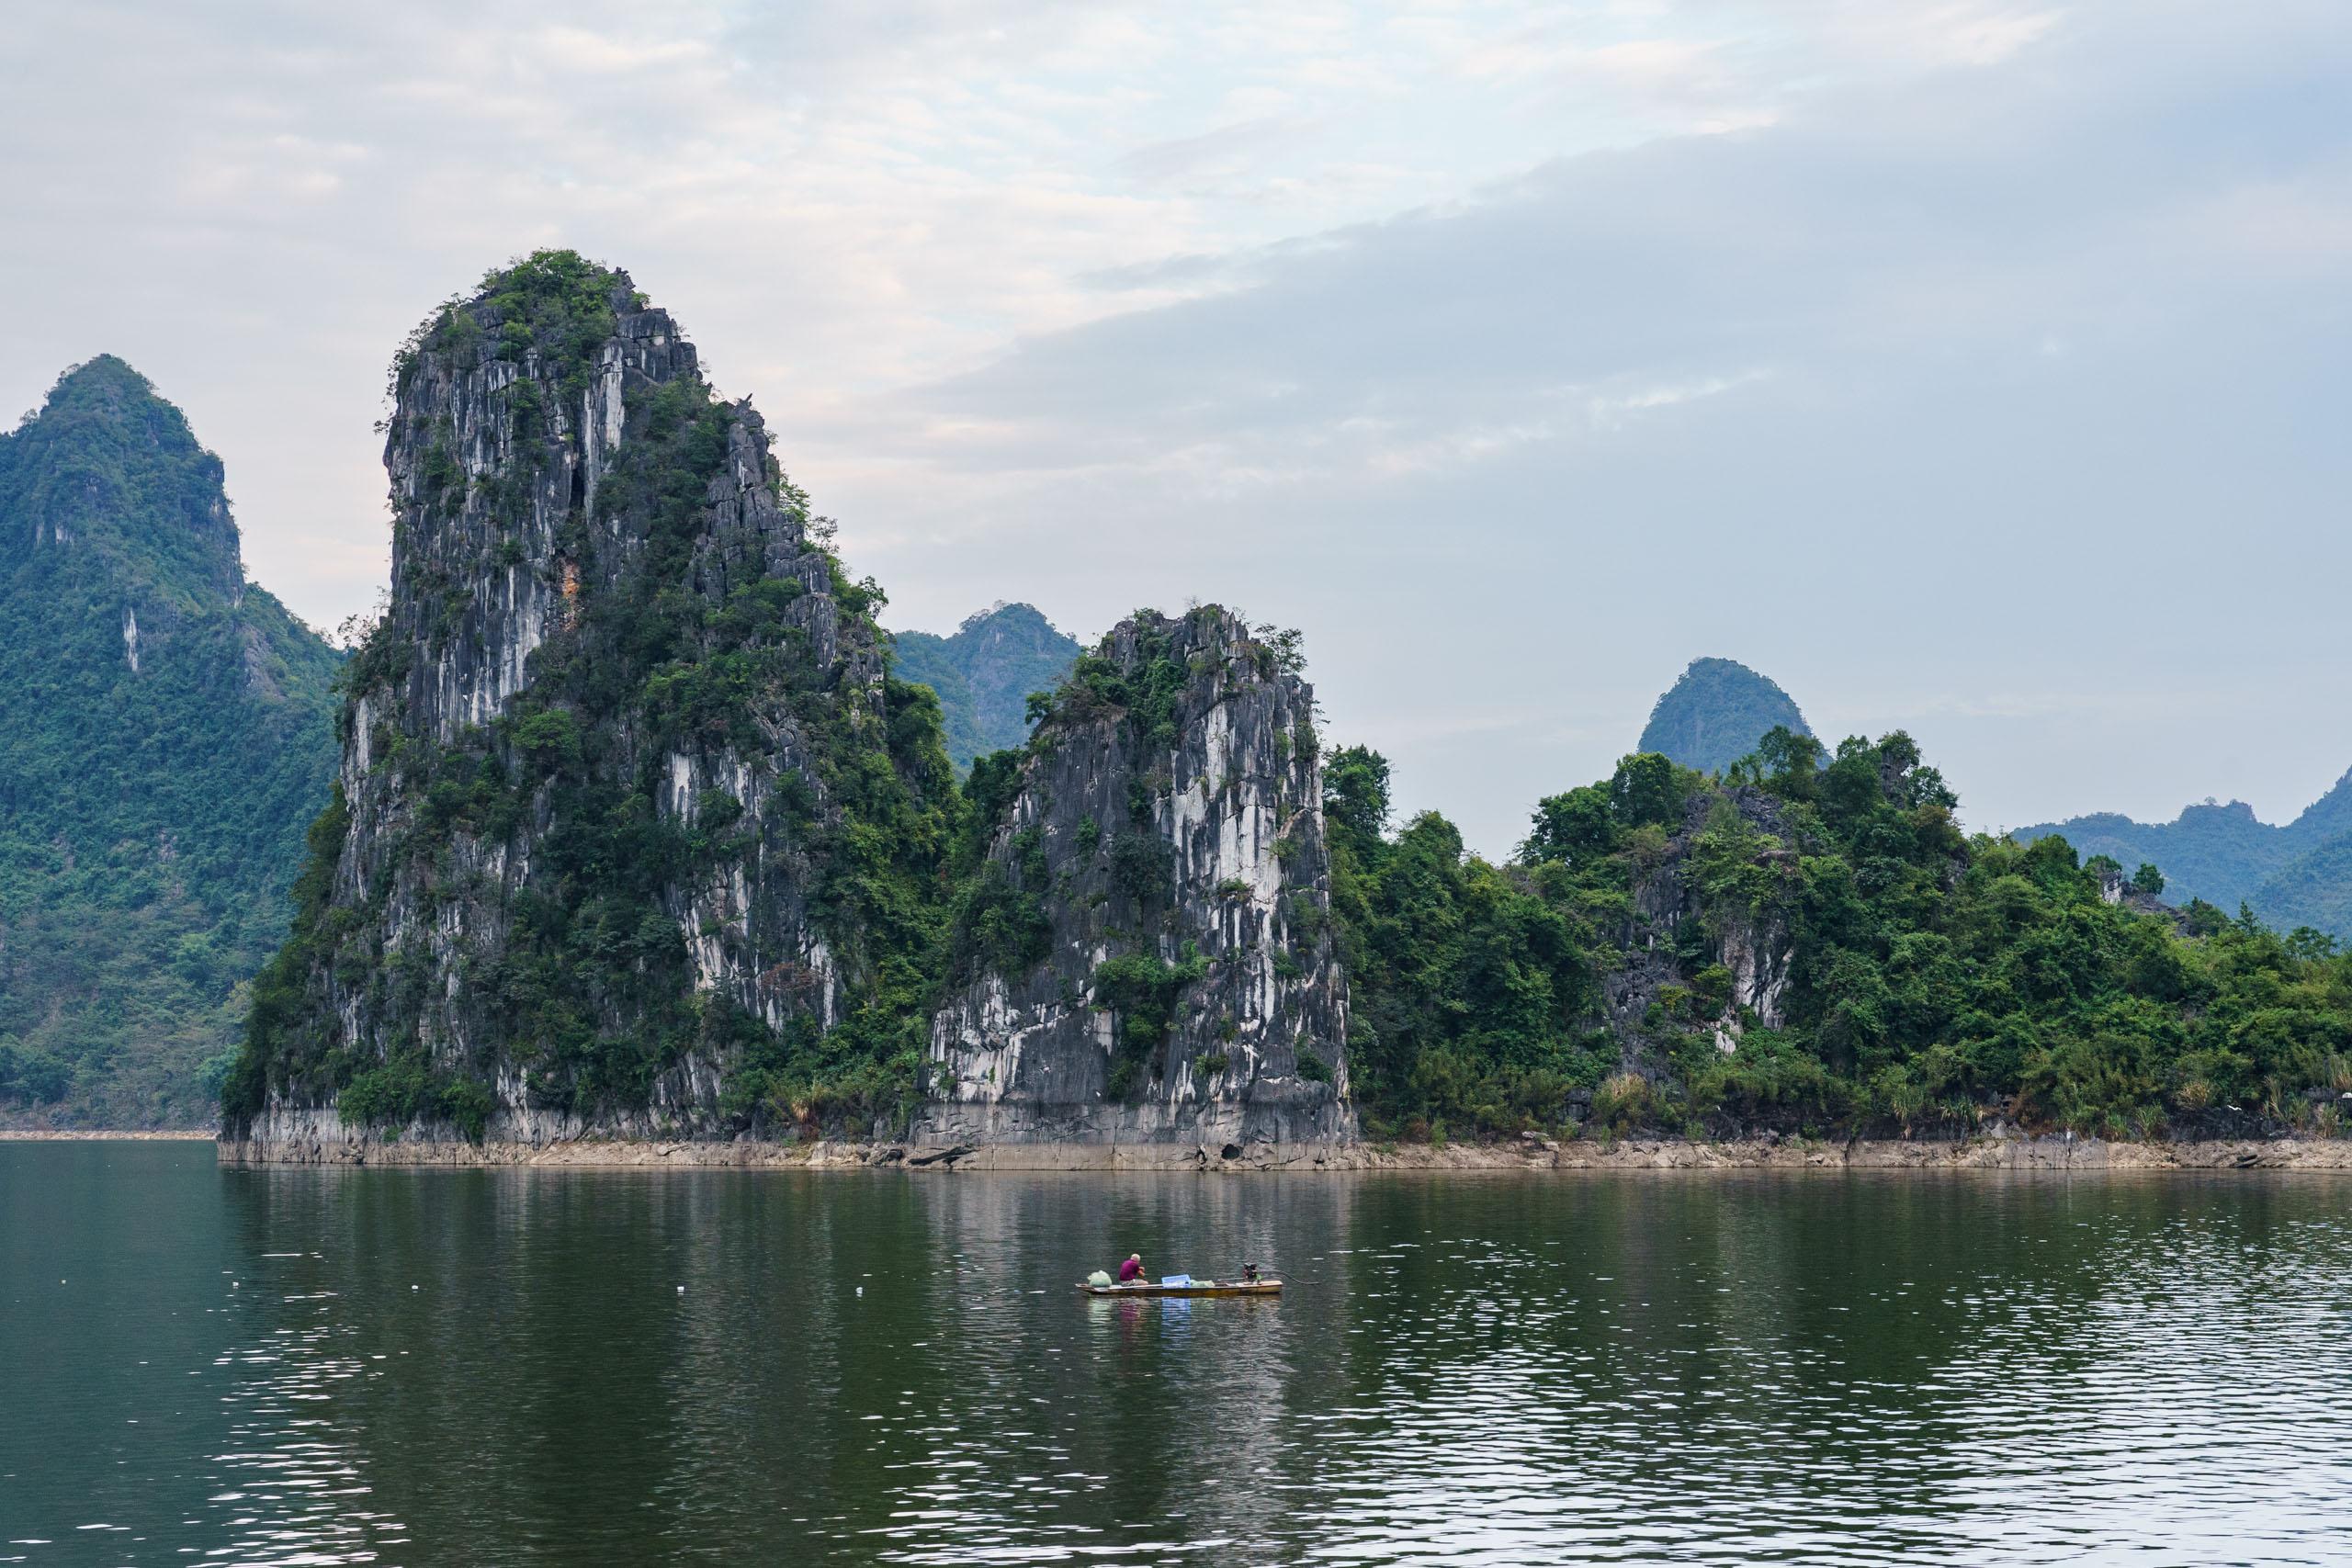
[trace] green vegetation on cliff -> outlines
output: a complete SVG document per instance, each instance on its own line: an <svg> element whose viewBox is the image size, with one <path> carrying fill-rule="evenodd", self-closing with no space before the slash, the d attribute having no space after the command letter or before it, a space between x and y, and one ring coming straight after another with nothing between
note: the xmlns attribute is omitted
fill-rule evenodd
<svg viewBox="0 0 2352 1568"><path fill-rule="evenodd" d="M1325 770L1326 825L1332 852L1332 908L1352 995L1349 1052L1356 1094L1373 1132L1496 1131L1557 1119L1573 1089L1593 1084L1614 1067L1616 1046L1597 1018L1596 934L1519 867L1498 867L1464 852L1460 831L1435 812L1423 813L1388 836L1388 764L1377 753L1349 747L1330 756Z"/></svg>
<svg viewBox="0 0 2352 1568"><path fill-rule="evenodd" d="M1610 780L1544 801L1517 862L1499 867L1465 855L1442 820L1424 816L1392 838L1377 834L1385 766L1361 750L1335 756L1326 782L1363 1041L1355 1042L1363 1104L1374 1130L1497 1132L1553 1122L1588 1103L1600 1126L1826 1132L1972 1128L1994 1118L2104 1135L2243 1129L2262 1123L2340 1129L2339 1092L2352 1089L2352 960L2312 931L2283 936L2201 903L2170 912L2054 837L2027 845L1959 831L1951 795L1905 736L1845 742L1827 757L1815 741L1781 729L1721 783L1648 754L1627 758Z"/></svg>
<svg viewBox="0 0 2352 1568"><path fill-rule="evenodd" d="M300 859L302 829L325 796L334 754L329 689L339 658L265 592L244 582L219 459L199 446L182 415L121 360L102 355L62 378L39 416L0 439L0 1119L65 1125L191 1126L208 1121L243 1018L243 985L286 931L285 894Z"/></svg>

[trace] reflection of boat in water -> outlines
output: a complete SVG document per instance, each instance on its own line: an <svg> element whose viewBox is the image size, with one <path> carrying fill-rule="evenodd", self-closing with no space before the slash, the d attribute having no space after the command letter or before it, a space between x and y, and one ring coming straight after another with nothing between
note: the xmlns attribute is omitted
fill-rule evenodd
<svg viewBox="0 0 2352 1568"><path fill-rule="evenodd" d="M1094 1297L1203 1297L1224 1296L1278 1296L1283 1288L1280 1280L1221 1281L1190 1279L1181 1283L1136 1281L1129 1284L1080 1282L1077 1289Z"/></svg>

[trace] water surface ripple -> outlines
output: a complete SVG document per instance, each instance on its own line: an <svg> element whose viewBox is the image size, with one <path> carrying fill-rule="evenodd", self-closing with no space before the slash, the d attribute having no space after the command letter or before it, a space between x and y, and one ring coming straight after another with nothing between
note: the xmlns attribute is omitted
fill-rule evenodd
<svg viewBox="0 0 2352 1568"><path fill-rule="evenodd" d="M2044 1178L1902 1174L1244 1178L590 1171L218 1171L202 1145L0 1145L0 1562L448 1564L633 1562L1542 1564L1573 1562L2352 1562L2352 1179L2316 1174ZM1158 1269L1274 1266L1291 1283L1283 1301L1088 1302L1069 1282L1133 1248Z"/></svg>

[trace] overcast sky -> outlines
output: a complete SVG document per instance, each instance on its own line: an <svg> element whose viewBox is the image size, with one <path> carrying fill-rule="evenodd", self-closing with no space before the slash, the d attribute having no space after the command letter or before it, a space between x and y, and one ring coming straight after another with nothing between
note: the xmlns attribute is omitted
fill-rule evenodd
<svg viewBox="0 0 2352 1568"><path fill-rule="evenodd" d="M1534 797L1605 773L1688 660L1721 654L1772 674L1827 735L1908 727L1988 829L2106 807L2160 818L2209 794L2289 818L2351 765L2352 12L2339 0L1905 0L1117 6L866 0L833 5L77 3L16 9L0 33L0 281L8 307L0 410L32 407L66 365L111 350L146 372L225 460L252 575L322 626L372 601L387 571L378 419L392 347L433 305L530 247L566 244L628 269L697 342L721 390L753 397L856 570L885 581L893 626L944 630L994 599L1024 599L1086 637L1131 607L1216 599L1303 631L1333 735L1391 755L1404 807L1441 807L1490 852L1509 850Z"/></svg>

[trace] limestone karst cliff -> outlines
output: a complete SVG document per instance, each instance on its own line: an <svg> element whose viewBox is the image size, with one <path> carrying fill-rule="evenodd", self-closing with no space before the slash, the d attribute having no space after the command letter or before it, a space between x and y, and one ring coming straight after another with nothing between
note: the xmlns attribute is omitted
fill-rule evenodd
<svg viewBox="0 0 2352 1568"><path fill-rule="evenodd" d="M1221 610L1125 622L1069 679L1027 745L983 759L967 796L955 780L933 691L893 674L878 587L848 580L774 459L758 414L714 397L678 328L622 275L555 252L494 275L423 325L396 361L385 452L395 523L390 611L351 661L334 800L313 827L290 941L255 983L247 1044L223 1095L228 1145L244 1157L308 1160L594 1137L1033 1139L1295 1144L1347 1137L1346 991L1330 931L1317 736L1293 638L1262 639Z"/></svg>
<svg viewBox="0 0 2352 1568"><path fill-rule="evenodd" d="M314 827L291 941L257 983L246 1052L224 1098L230 1136L283 1147L388 1132L528 1139L596 1132L706 1134L754 1127L786 1111L787 1083L841 1082L895 1059L909 1080L923 1038L924 955L936 944L938 874L956 798L930 693L889 680L873 615L879 591L846 580L775 461L758 413L714 395L676 324L618 272L543 252L428 320L397 360L385 453L395 520L390 611L353 660L334 803Z"/></svg>
<svg viewBox="0 0 2352 1568"><path fill-rule="evenodd" d="M976 805L989 823L984 858L957 913L952 997L933 1021L923 1134L935 1143L1188 1141L1205 1146L1329 1142L1353 1134L1346 1064L1347 990L1330 929L1329 872L1313 699L1289 645L1260 639L1230 612L1205 606L1172 619L1145 611L1119 624L1077 668L1024 752L984 761L972 782Z"/></svg>
<svg viewBox="0 0 2352 1568"><path fill-rule="evenodd" d="M1751 899L1736 887L1727 891L1707 859L1715 844L1754 836L1745 870L1767 871L1795 861L1794 852L1778 848L1798 832L1778 801L1754 785L1700 789L1682 805L1655 864L1633 883L1626 919L1614 934L1622 956L1601 977L1606 1017L1617 1043L1619 1071L1657 1071L1673 1033L1695 1025L1708 1032L1718 1050L1730 1055L1748 1027L1784 1028L1796 951L1790 920L1767 899ZM1671 987L1690 998L1676 1029L1657 1030L1651 1011Z"/></svg>
<svg viewBox="0 0 2352 1568"><path fill-rule="evenodd" d="M2169 910L2054 837L2025 845L1965 833L1955 795L1903 732L1826 747L1784 727L1734 768L1704 773L1648 750L1539 804L1513 857L1489 863L1433 810L1392 822L1387 762L1363 747L1324 749L1295 641L1214 607L1129 617L1077 662L1020 745L978 757L959 787L932 689L894 672L876 586L849 579L771 455L757 414L715 397L673 321L617 274L562 254L536 255L434 315L396 362L385 453L395 513L390 613L349 662L334 798L313 827L289 942L254 982L246 1045L223 1090L231 1158L513 1157L515 1145L618 1136L718 1144L854 1137L944 1163L958 1145L1157 1145L1142 1158L1221 1160L1349 1141L1639 1131L1959 1130L2023 1122L2120 1135L2181 1128L2340 1128L2352 1111L2346 960L2312 932L2284 939L2203 905ZM106 635L123 678L145 682L172 648L144 601Z"/></svg>

